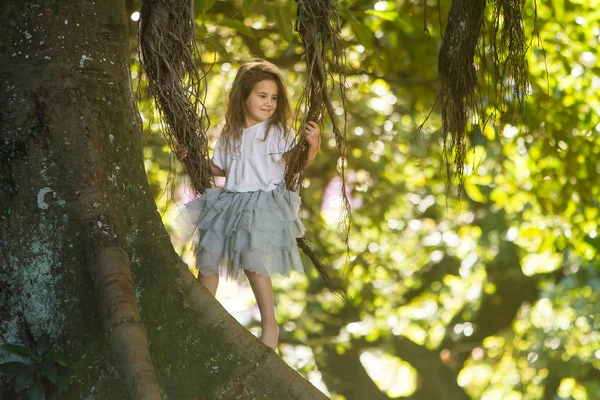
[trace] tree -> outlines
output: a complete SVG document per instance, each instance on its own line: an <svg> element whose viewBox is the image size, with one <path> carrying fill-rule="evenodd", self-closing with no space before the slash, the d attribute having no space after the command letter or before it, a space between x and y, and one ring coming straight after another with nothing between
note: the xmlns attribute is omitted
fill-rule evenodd
<svg viewBox="0 0 600 400"><path fill-rule="evenodd" d="M528 96L522 118L505 112L496 100L483 96L486 115L496 115L500 123L470 128L463 201L447 200L441 173L441 118L436 108L419 136L413 133L432 108L438 93L437 60L444 24L437 23L437 3L355 1L339 2L350 77L348 126L349 142L348 174L355 208L347 281L354 302L344 305L332 298L312 274L307 281L291 282L277 292L284 360L292 349L302 349L308 356L294 366L305 376L318 370L333 397L426 399L444 397L547 399L598 397L599 295L598 235L600 172L592 158L598 152L597 53L597 4L562 1L526 5L524 13L526 38L536 38L534 27L543 42L531 42ZM89 274L84 271L94 230L110 221L131 258L134 281L156 371L171 371L157 380L173 397L186 399L187 381L209 390L223 382L196 376L191 364L169 363L178 354L194 351L203 362L221 362L229 342L200 342L222 326L205 323L214 313L230 327L231 321L205 296L186 301L187 279L158 224L155 208L141 191L152 193L163 212L165 179L169 156L163 139L152 131L149 102L142 98L139 104L145 116L143 140L121 107L130 94L124 71L119 91L92 67L117 68L88 51L63 59L52 53L39 65L21 48L10 50L38 30L17 22L22 9L32 17L49 16L53 53L72 38L77 12L64 25L64 10L57 7L48 11L2 4L0 27L13 33L0 36L2 55L0 102L2 134L2 234L0 324L1 340L25 343L28 324L37 340L41 331L58 332L48 315L73 292L80 304L68 303L58 321L68 324L55 346L78 362L76 380L93 383L99 398L120 398L125 392L94 315ZM206 42L205 61L217 60L209 77L208 109L212 120L219 121L222 105L219 94L238 64L256 55L282 66L293 91L300 80L302 64L292 32L293 2L223 1L197 1L197 34ZM326 142L320 155L308 171L303 206L319 253L341 269L345 259L344 244L322 215L330 211L322 201L335 176L336 154ZM73 133L66 139L80 151L61 151L66 144L54 140L68 122L81 116L80 103L89 113L90 161L105 160L96 176L108 196L100 211L78 206L87 192L66 183L90 167L81 160L81 171L63 165L84 155L83 140ZM76 71L65 80L68 90L35 93L41 76L23 68L48 68L52 84L73 64ZM131 61L135 88L142 76L133 57L108 45L96 48L114 63ZM99 21L87 42L117 37L108 17ZM137 149L141 140L147 145L149 187L145 185ZM71 111L49 121L43 115L62 109ZM78 94L76 106L62 107L72 93ZM223 376L241 372L218 365ZM70 390L83 392L89 385L75 383ZM32 284L41 281L46 292L31 290ZM36 316L20 324L15 314ZM448 7L442 3L440 20L445 23ZM24 83L16 82L16 72L28 75ZM397 374L396 380L382 380L390 370ZM256 360L239 351L234 359ZM85 331L67 321L84 321ZM491 21L490 8L486 8L484 26ZM427 39L423 26L424 14L431 37ZM95 6L117 13L112 4ZM244 344L253 339L240 331ZM173 294L165 290L166 285L177 286ZM84 9L90 18L97 9ZM181 302L196 308L183 310ZM374 369L376 362L388 370ZM25 213L28 204L35 213Z"/></svg>
<svg viewBox="0 0 600 400"><path fill-rule="evenodd" d="M322 394L236 323L194 279L172 248L149 191L142 160L141 125L129 79L127 18L124 1L88 2L3 2L0 8L1 92L1 197L2 209L0 333L1 341L33 347L47 333L54 348L74 361L72 380L66 393L55 394L55 389L47 380L45 386L52 398L73 399L89 394L99 399L141 398L213 399L256 394L270 398L325 398ZM12 394L13 380L2 378L1 397L17 397Z"/></svg>

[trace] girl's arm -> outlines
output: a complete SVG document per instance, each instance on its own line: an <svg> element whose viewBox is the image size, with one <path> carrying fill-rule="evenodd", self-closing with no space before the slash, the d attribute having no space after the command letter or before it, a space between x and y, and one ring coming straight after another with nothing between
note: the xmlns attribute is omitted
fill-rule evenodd
<svg viewBox="0 0 600 400"><path fill-rule="evenodd" d="M216 176L225 177L226 176L224 171L217 167L212 160L208 160L210 161L210 166L211 174L212 176ZM186 149L182 147L178 146L177 153L179 160L184 160L187 156L187 149Z"/></svg>
<svg viewBox="0 0 600 400"><path fill-rule="evenodd" d="M224 171L216 166L212 160L210 160L210 166L211 174L214 176L224 177L226 176Z"/></svg>
<svg viewBox="0 0 600 400"><path fill-rule="evenodd" d="M316 157L320 147L321 142L320 131L319 127L316 122L309 121L305 129L304 136L309 144L309 148L308 152L307 161L305 168L309 166Z"/></svg>
<svg viewBox="0 0 600 400"><path fill-rule="evenodd" d="M313 121L309 121L306 125L303 135L307 141L309 146L306 165L305 164L305 168L309 166L316 157L320 147L321 140L320 133L320 129L317 123Z"/></svg>

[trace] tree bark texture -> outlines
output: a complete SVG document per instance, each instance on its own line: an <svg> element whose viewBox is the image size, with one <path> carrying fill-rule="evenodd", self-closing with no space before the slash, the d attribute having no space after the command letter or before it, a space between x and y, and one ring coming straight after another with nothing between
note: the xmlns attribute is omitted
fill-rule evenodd
<svg viewBox="0 0 600 400"><path fill-rule="evenodd" d="M226 399L230 398L313 399L326 398L233 319L192 276L173 249L149 191L142 159L141 124L129 78L127 14L124 0L30 1L8 0L0 4L0 342L30 344L46 332L52 339L53 348L76 362L68 392L59 393L46 384L50 399ZM11 379L0 378L0 398L13 398ZM0 364L10 357L0 350Z"/></svg>

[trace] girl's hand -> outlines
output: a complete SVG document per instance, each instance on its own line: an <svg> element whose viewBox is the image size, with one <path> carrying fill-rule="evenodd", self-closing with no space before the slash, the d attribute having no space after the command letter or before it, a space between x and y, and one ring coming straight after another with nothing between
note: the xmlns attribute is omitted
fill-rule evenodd
<svg viewBox="0 0 600 400"><path fill-rule="evenodd" d="M214 176L222 177L226 177L226 175L224 171L215 165L213 161L211 159L210 162L210 166L211 174Z"/></svg>
<svg viewBox="0 0 600 400"><path fill-rule="evenodd" d="M306 125L303 135L311 147L319 147L320 143L320 129L317 123L313 121L309 121Z"/></svg>

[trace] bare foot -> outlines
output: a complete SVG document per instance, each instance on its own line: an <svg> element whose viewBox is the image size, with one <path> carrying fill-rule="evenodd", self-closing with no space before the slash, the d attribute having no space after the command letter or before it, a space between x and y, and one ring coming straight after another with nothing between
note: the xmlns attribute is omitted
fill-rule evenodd
<svg viewBox="0 0 600 400"><path fill-rule="evenodd" d="M278 342L279 332L279 326L275 324L276 325L263 325L262 330L261 339L263 343L275 350L277 346Z"/></svg>

